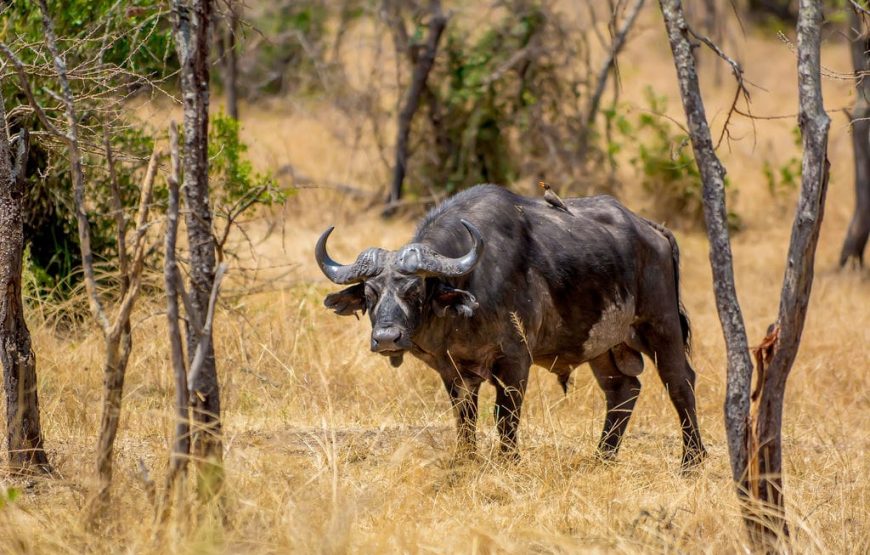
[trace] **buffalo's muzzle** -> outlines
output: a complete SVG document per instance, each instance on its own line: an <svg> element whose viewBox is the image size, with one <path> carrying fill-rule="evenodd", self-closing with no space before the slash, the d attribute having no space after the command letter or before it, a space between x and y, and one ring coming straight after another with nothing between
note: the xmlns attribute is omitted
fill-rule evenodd
<svg viewBox="0 0 870 555"><path fill-rule="evenodd" d="M403 337L402 331L397 327L391 326L389 327L380 327L373 330L371 337L371 351L380 353L405 350L400 344Z"/></svg>

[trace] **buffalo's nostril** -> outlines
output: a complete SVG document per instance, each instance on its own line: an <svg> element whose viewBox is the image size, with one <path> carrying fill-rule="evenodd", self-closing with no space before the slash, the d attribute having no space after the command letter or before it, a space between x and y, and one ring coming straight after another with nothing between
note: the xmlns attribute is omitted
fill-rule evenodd
<svg viewBox="0 0 870 555"><path fill-rule="evenodd" d="M373 330L371 340L371 347L373 351L378 351L397 350L397 345L396 344L402 336L402 333L400 329L396 327L386 327Z"/></svg>

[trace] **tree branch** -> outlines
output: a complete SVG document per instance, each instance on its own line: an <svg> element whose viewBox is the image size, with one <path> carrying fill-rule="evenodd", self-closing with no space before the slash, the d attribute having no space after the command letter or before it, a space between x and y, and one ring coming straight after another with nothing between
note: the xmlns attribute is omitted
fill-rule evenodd
<svg viewBox="0 0 870 555"><path fill-rule="evenodd" d="M85 209L85 185L78 136L78 126L73 97L67 74L66 64L58 49L57 39L45 0L39 0L46 41L54 62L57 75L61 85L63 102L69 128L67 134L59 134L67 139L69 149L74 195L75 212L77 221L81 255L86 289L88 294L91 311L95 319L102 329L104 334L108 335L112 327L98 294L93 262L93 253L91 247L90 227ZM34 100L33 104L34 110L41 110Z"/></svg>
<svg viewBox="0 0 870 555"><path fill-rule="evenodd" d="M584 128L589 129L594 123L599 107L601 99L606 88L607 80L611 70L615 65L617 56L625 45L627 35L633 26L645 0L635 0L635 2L629 10L624 20L622 25L612 41L611 47L606 58L599 71L595 91L591 96L586 111Z"/></svg>
<svg viewBox="0 0 870 555"><path fill-rule="evenodd" d="M196 381L201 371L207 355L211 338L215 307L220 288L221 282L229 266L224 263L219 264L214 277L213 285L209 299L208 308L197 345L196 351L187 376L187 384L190 392L196 392L195 386Z"/></svg>

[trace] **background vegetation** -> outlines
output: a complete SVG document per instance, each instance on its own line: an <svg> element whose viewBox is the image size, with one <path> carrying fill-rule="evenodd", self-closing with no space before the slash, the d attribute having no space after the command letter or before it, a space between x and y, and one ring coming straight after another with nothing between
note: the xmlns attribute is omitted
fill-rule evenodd
<svg viewBox="0 0 870 555"><path fill-rule="evenodd" d="M682 251L684 297L694 324L700 419L712 457L691 479L679 476L677 420L650 363L641 379L645 385L618 462L604 466L591 457L603 417L603 401L591 374L580 368L566 397L545 369L534 368L522 426L523 460L518 466L503 466L487 454L477 464L452 464L452 415L437 374L410 359L398 370L368 352L367 324L338 319L320 306L330 288L313 263L313 241L326 226L335 223L334 255L347 261L368 245L395 248L412 236L414 217L381 220L376 209L386 195L398 102L409 80L410 62L396 48L379 1L284 1L247 4L240 32L241 124L221 114L221 55L215 53L211 153L216 212L227 217L236 203L252 194L265 206L247 214L225 245L234 258L216 323L215 341L223 390L226 456L225 517L178 516L156 544L148 483L164 475L173 419L171 374L161 296L146 296L134 315L134 340L118 446L114 525L95 534L81 522L98 422L102 338L91 326L65 316L87 305L76 279L77 251L65 155L53 141L35 143L29 212L28 320L34 337L47 448L62 480L31 481L0 475L0 552L275 552L298 551L577 552L735 552L746 546L729 474L721 411L724 394L724 350L712 298L706 240L696 229L701 217L698 176L683 129L671 60L657 7L650 2L633 31L588 143L581 146L585 106L610 30L607 12L558 2L444 2L452 14L414 129L407 184L410 217L444 196L480 181L495 181L531 195L538 179L553 183L563 195L611 192L635 210L676 228ZM854 82L831 77L824 82L826 106L834 119L829 146L833 174L818 258L818 276L801 351L790 383L785 420L790 520L801 552L862 552L870 550L867 414L870 302L866 272L836 273L837 252L853 206L851 138L847 119L836 110L854 102ZM84 1L54 5L59 36L68 44L76 95L84 102L85 143L101 144L108 121L127 207L132 210L147 155L180 115L166 8L161 2L116 3ZM751 339L761 339L774 311L792 212L799 148L794 139L795 117L754 121L736 116L718 152L728 167L737 279ZM775 30L793 36L789 22L776 18L738 23L732 11L722 11L725 45L743 62L753 89L753 114L792 117L797 107L794 54ZM86 163L96 250L105 260L104 281L114 276L108 176L97 162ZM2 41L21 43L26 64L43 58L37 11L29 2L15 2L3 10ZM712 56L701 53L702 83L714 132L719 136L735 87ZM833 23L823 50L823 64L836 75L852 73L847 47ZM413 42L425 35L425 4L401 11ZM34 75L39 100L54 118L61 115L47 76ZM88 41L95 24L117 29L117 38L105 49ZM93 77L84 71L97 51L120 72ZM0 82L8 109L25 103L6 73ZM492 418L481 417L482 448L495 446ZM160 283L160 260L153 259L145 282ZM483 389L481 415L491 414L492 390ZM39 132L39 122L23 108L19 120ZM526 48L526 65L501 70ZM158 178L157 209L165 202L165 182Z"/></svg>

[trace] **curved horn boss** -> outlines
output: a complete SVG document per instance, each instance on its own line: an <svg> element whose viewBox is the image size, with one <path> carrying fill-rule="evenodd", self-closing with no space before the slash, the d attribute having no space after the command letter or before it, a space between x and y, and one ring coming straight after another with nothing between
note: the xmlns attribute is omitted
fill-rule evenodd
<svg viewBox="0 0 870 555"><path fill-rule="evenodd" d="M470 273L479 261L484 249L484 242L480 232L473 224L462 218L461 223L465 227L472 239L472 248L464 255L457 258L451 258L440 254L434 250L421 245L413 245L400 251L398 263L404 273L425 276L458 277Z"/></svg>
<svg viewBox="0 0 870 555"><path fill-rule="evenodd" d="M342 265L331 258L327 252L326 245L328 238L334 229L331 225L318 239L315 250L316 260L322 272L334 283L342 285L360 282L378 274L383 270L385 250L378 248L370 248L360 253L355 262L349 265Z"/></svg>

